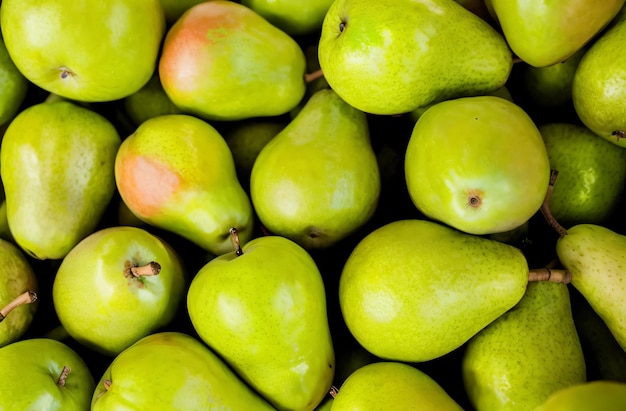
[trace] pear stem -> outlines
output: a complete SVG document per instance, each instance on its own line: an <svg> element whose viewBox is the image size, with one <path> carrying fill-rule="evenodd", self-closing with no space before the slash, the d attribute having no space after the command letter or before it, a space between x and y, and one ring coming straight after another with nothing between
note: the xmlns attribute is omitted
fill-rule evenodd
<svg viewBox="0 0 626 411"><path fill-rule="evenodd" d="M57 383L58 386L63 387L65 386L66 382L66 380L72 369L68 366L64 366L59 376Z"/></svg>
<svg viewBox="0 0 626 411"><path fill-rule="evenodd" d="M554 228L557 233L562 236L567 235L567 230L562 226L559 223L553 216L549 207L550 202L551 198L558 175L558 170L551 170L549 183L547 191L543 202L540 208L540 210L546 220L551 227Z"/></svg>
<svg viewBox="0 0 626 411"><path fill-rule="evenodd" d="M523 60L519 57L515 57L512 59L512 63L515 64L517 64L523 62Z"/></svg>
<svg viewBox="0 0 626 411"><path fill-rule="evenodd" d="M229 231L231 235L231 238L235 247L235 252L237 256L239 256L243 255L243 252L240 243L237 230L235 227L231 227Z"/></svg>
<svg viewBox="0 0 626 411"><path fill-rule="evenodd" d="M97 400L109 391L111 385L111 381L107 379L102 380L102 384L105 390L100 392L96 397Z"/></svg>
<svg viewBox="0 0 626 411"><path fill-rule="evenodd" d="M125 270L124 274L127 278L131 276L136 278L142 276L154 276L159 274L161 269L161 265L156 262L152 261L147 264L142 266L130 266Z"/></svg>
<svg viewBox="0 0 626 411"><path fill-rule="evenodd" d="M543 268L533 269L529 270L528 281L530 282L547 281L556 283L569 284L571 281L572 276L570 272L566 270L560 269L553 269L547 267Z"/></svg>
<svg viewBox="0 0 626 411"><path fill-rule="evenodd" d="M323 77L323 73L321 69L319 69L310 73L306 73L304 76L304 80L307 84L312 82L319 78Z"/></svg>
<svg viewBox="0 0 626 411"><path fill-rule="evenodd" d="M339 390L336 386L332 385L330 386L329 392L330 396L334 399L338 393L339 391Z"/></svg>
<svg viewBox="0 0 626 411"><path fill-rule="evenodd" d="M32 303L37 301L38 297L36 293L32 291L26 291L15 298L11 301L4 307L0 311L0 322L2 322L11 311L21 305L26 304Z"/></svg>

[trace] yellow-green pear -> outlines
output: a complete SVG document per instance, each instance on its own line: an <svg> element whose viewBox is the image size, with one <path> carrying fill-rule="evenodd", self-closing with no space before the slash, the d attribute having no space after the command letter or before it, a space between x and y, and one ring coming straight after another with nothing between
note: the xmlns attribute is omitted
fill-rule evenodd
<svg viewBox="0 0 626 411"><path fill-rule="evenodd" d="M626 265L626 236L603 226L594 224L579 224L567 229L567 234L560 236L556 245L557 255L562 265L572 273L571 283L582 295L603 320L622 348L626 351L626 273L623 269Z"/></svg>
<svg viewBox="0 0 626 411"><path fill-rule="evenodd" d="M592 0L558 0L554 1L536 0L491 0L491 4L508 44L516 55L524 61L533 66L540 67L550 66L564 61L594 38L613 18L624 4L624 0L604 0L600 2Z"/></svg>
<svg viewBox="0 0 626 411"><path fill-rule="evenodd" d="M359 242L349 256L342 270L339 285L339 300L342 314L347 327L359 343L370 352L383 359L414 362L431 360L447 354L461 346L482 329L515 305L523 297L527 284L529 271L526 259L519 249L500 242L462 232L437 223L425 220L398 220L377 228Z"/></svg>
<svg viewBox="0 0 626 411"><path fill-rule="evenodd" d="M5 190L9 228L17 244L35 259L61 259L81 240L94 231L115 192L114 161L121 139L112 123L102 115L68 101L58 101L33 105L19 113L6 130L0 150L0 170Z"/></svg>
<svg viewBox="0 0 626 411"><path fill-rule="evenodd" d="M241 0L241 4L245 5L264 17L271 23L291 35L296 36L300 36L315 33L321 30L323 20L333 0L302 0L298 1L288 0Z"/></svg>
<svg viewBox="0 0 626 411"><path fill-rule="evenodd" d="M320 65L328 83L347 103L367 113L386 115L407 113L419 107L452 98L489 93L504 85L508 79L512 66L512 54L502 35L482 19L453 0L400 1L392 0L336 0L329 9L323 22L318 52Z"/></svg>
<svg viewBox="0 0 626 411"><path fill-rule="evenodd" d="M434 379L424 372L410 365L400 362L388 361L386 362L377 362L363 366L352 373L341 386L332 403L331 411L377 410L396 411L462 411L463 409Z"/></svg>
<svg viewBox="0 0 626 411"><path fill-rule="evenodd" d="M576 113L584 125L598 135L622 147L626 147L626 119L623 102L626 98L626 54L621 51L626 40L626 18L605 31L590 47L583 56L574 75L572 86L572 99Z"/></svg>
<svg viewBox="0 0 626 411"><path fill-rule="evenodd" d="M134 133L124 140L115 158L115 179L121 198L135 216L151 225L177 234L193 242L202 248L217 255L232 250L229 228L234 227L239 230L241 244L252 237L254 215L248 196L238 181L232 155L224 139L213 126L201 119L183 114L171 114L154 117L143 122Z"/></svg>
<svg viewBox="0 0 626 411"><path fill-rule="evenodd" d="M420 116L412 131L405 155L405 175L408 191L413 202L424 215L471 234L489 234L508 231L519 227L531 218L540 208L547 192L550 175L549 158L540 132L530 116L519 106L506 99L494 96L477 96L454 99L435 104Z"/></svg>
<svg viewBox="0 0 626 411"><path fill-rule="evenodd" d="M9 55L3 40L0 35L0 126L9 122L18 112L26 96L28 90L29 82L17 68Z"/></svg>
<svg viewBox="0 0 626 411"><path fill-rule="evenodd" d="M181 110L176 106L172 102L163 89L157 73L155 72L148 82L139 90L123 99L123 110L135 127L137 127L147 119L161 115L172 114L180 114Z"/></svg>
<svg viewBox="0 0 626 411"><path fill-rule="evenodd" d="M571 386L558 391L553 394L542 404L531 411L623 411L626 407L626 383L604 380L597 380Z"/></svg>
<svg viewBox="0 0 626 411"><path fill-rule="evenodd" d="M260 221L271 233L284 236L291 239L307 249L329 247L351 234L366 223L372 216L376 208L381 189L380 176L376 155L371 145L366 115L348 104L331 89L322 89L314 94L294 119L261 150L252 168L250 183L251 199Z"/></svg>
<svg viewBox="0 0 626 411"><path fill-rule="evenodd" d="M521 302L483 329L467 343L462 359L462 374L465 389L471 402L477 411L520 410L531 410L544 401L557 390L586 381L586 371L585 360L573 318L567 285L549 282L530 282Z"/></svg>

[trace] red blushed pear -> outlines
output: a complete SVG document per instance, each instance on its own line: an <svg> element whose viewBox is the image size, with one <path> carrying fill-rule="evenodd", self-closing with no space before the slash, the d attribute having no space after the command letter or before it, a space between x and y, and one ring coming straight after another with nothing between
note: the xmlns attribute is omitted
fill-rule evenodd
<svg viewBox="0 0 626 411"><path fill-rule="evenodd" d="M201 3L188 9L170 29L166 35L159 64L159 74L164 90L173 102L185 112L210 120L237 120L247 118L283 115L294 108L304 96L306 86L304 79L306 60L303 52L298 43L287 34L274 26L254 11L238 3L218 0Z"/></svg>
<svg viewBox="0 0 626 411"><path fill-rule="evenodd" d="M227 144L218 131L206 122L193 116L181 114L159 116L145 121L132 135L125 139L117 154L115 165L115 173L118 190L124 202L133 214L146 223L175 233L193 242L204 249L217 255L233 250L229 231L232 226L238 228L242 244L251 239L253 226L253 210L248 196L237 179L233 157Z"/></svg>

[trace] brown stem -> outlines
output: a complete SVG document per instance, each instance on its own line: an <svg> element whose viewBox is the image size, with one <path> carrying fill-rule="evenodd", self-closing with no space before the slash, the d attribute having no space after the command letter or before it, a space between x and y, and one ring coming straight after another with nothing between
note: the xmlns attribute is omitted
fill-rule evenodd
<svg viewBox="0 0 626 411"><path fill-rule="evenodd" d="M323 77L323 73L321 69L319 69L310 73L306 73L304 76L304 79L305 83L310 83L319 78Z"/></svg>
<svg viewBox="0 0 626 411"><path fill-rule="evenodd" d="M145 265L141 266L134 266L129 262L127 260L126 265L127 266L124 272L124 276L128 278L131 277L150 276L154 276L160 274L161 267L159 263L152 261Z"/></svg>
<svg viewBox="0 0 626 411"><path fill-rule="evenodd" d="M64 366L59 376L57 383L58 386L63 387L65 386L66 382L66 380L72 369L68 366Z"/></svg>
<svg viewBox="0 0 626 411"><path fill-rule="evenodd" d="M37 301L38 297L36 293L32 291L26 291L11 301L4 307L0 311L0 322L2 322L11 311L21 305L26 304L32 303Z"/></svg>
<svg viewBox="0 0 626 411"><path fill-rule="evenodd" d="M232 227L229 231L231 235L232 240L235 247L235 251L237 256L241 256L243 253L239 240L237 228Z"/></svg>
<svg viewBox="0 0 626 411"><path fill-rule="evenodd" d="M529 270L528 281L530 282L547 281L557 283L570 284L572 276L570 272L566 270L560 269L553 269L545 267L546 268L541 268Z"/></svg>
<svg viewBox="0 0 626 411"><path fill-rule="evenodd" d="M558 170L551 170L550 178L548 188L543 202L541 206L540 210L546 220L550 226L556 230L561 236L567 235L567 230L562 226L559 223L554 217L551 212L549 206L552 194L554 189L554 185L558 176Z"/></svg>
<svg viewBox="0 0 626 411"><path fill-rule="evenodd" d="M514 57L512 61L513 64L517 64L523 62L523 60L519 57Z"/></svg>
<svg viewBox="0 0 626 411"><path fill-rule="evenodd" d="M336 386L332 385L330 386L329 392L330 396L334 399L338 393L339 391L339 390Z"/></svg>
<svg viewBox="0 0 626 411"><path fill-rule="evenodd" d="M110 388L111 384L111 381L107 379L106 379L102 381L102 384L105 389L105 390L100 392L97 396L96 398L98 399L108 392Z"/></svg>

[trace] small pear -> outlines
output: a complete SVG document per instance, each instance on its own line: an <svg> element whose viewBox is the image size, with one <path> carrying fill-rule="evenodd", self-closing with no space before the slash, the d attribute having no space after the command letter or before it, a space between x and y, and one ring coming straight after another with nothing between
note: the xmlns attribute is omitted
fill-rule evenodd
<svg viewBox="0 0 626 411"><path fill-rule="evenodd" d="M532 411L587 411L591 410L598 411L623 411L626 407L626 383L603 380L597 380L571 386L558 391L553 394L542 404Z"/></svg>
<svg viewBox="0 0 626 411"><path fill-rule="evenodd" d="M241 3L255 11L268 20L269 22L293 36L300 36L320 32L323 20L333 0L302 0L295 2L291 0L242 0Z"/></svg>
<svg viewBox="0 0 626 411"><path fill-rule="evenodd" d="M382 359L413 362L426 361L442 356L458 348L487 325L518 303L524 294L528 280L529 271L526 259L520 250L512 246L485 238L463 233L443 225L425 220L399 220L385 225L371 232L356 245L343 267L339 285L339 301L344 320L351 333L364 348Z"/></svg>
<svg viewBox="0 0 626 411"><path fill-rule="evenodd" d="M584 125L598 135L622 147L626 147L626 119L623 102L626 98L626 76L623 71L626 64L626 53L621 52L623 45L626 41L626 20L622 20L604 32L590 47L583 56L574 75L572 86L572 99L576 113Z"/></svg>
<svg viewBox="0 0 626 411"><path fill-rule="evenodd" d="M137 127L147 119L161 115L172 114L180 114L181 110L176 106L173 103L164 91L157 73L155 72L148 82L139 90L123 99L123 110L135 127Z"/></svg>
<svg viewBox="0 0 626 411"><path fill-rule="evenodd" d="M377 206L381 186L377 158L371 145L366 115L346 103L332 89L322 89L314 94L294 119L261 150L253 166L250 183L251 197L256 212L263 225L271 232L291 239L307 249L328 247L343 239L365 224L372 216Z"/></svg>
<svg viewBox="0 0 626 411"><path fill-rule="evenodd" d="M226 142L215 128L203 120L185 114L173 114L154 117L141 124L134 133L124 140L115 159L115 176L118 190L124 202L135 216L151 225L177 234L193 242L202 248L217 255L232 250L229 228L236 227L239 231L242 244L251 238L253 229L253 210L248 196L238 181L232 155Z"/></svg>
<svg viewBox="0 0 626 411"><path fill-rule="evenodd" d="M548 282L533 282L528 284L526 292L518 304L486 327L468 342L462 358L462 374L465 387L471 402L477 411L520 410L531 410L557 390L586 381L585 359L573 319L567 285Z"/></svg>
<svg viewBox="0 0 626 411"><path fill-rule="evenodd" d="M387 362L377 362L366 365L353 372L340 387L331 407L331 411L365 410L432 411L463 411L462 407L433 379L429 375L410 365L399 362L389 361Z"/></svg>
<svg viewBox="0 0 626 411"><path fill-rule="evenodd" d="M561 264L572 273L571 283L585 298L598 315L602 318L613 335L622 348L626 351L626 285L624 268L626 264L626 237L608 228L593 224L579 224L567 229L567 234L563 235L557 240L556 251Z"/></svg>
<svg viewBox="0 0 626 411"><path fill-rule="evenodd" d="M6 130L0 151L0 170L5 190L9 228L17 244L31 256L38 259L61 259L81 240L94 231L115 192L114 165L116 154L121 142L120 136L111 122L98 113L68 101L57 101L40 103L29 107L18 114Z"/></svg>
<svg viewBox="0 0 626 411"><path fill-rule="evenodd" d="M0 37L0 88L3 92L0 92L0 126L7 124L19 111L21 105L25 99L28 90L29 82L17 68L11 59L1 36Z"/></svg>

